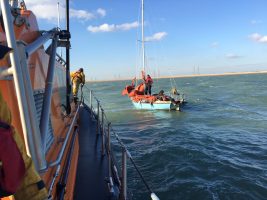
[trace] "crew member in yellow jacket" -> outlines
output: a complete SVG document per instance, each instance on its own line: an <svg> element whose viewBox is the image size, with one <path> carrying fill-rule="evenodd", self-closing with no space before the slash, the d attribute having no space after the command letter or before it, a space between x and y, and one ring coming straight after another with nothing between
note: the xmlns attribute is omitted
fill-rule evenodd
<svg viewBox="0 0 267 200"><path fill-rule="evenodd" d="M21 155L22 161L23 159L25 172L23 179L17 181L20 181L19 187L17 188L15 193L13 194L16 200L42 200L47 199L48 195L47 189L45 187L44 183L36 170L33 162L31 158L27 155L23 140L16 130L11 124L12 119L10 111L0 91L0 121L2 125L7 123L7 127L10 127L12 133L13 139ZM5 174L5 170L1 168L13 162L15 158L9 154L10 159L7 163L3 163L0 158L0 180L3 175L7 179L9 174ZM0 200L2 196L1 193L4 188L1 188L2 185L0 185ZM0 133L3 133L4 129L0 125ZM13 146L12 153L16 152L15 151ZM14 171L14 177L17 170ZM13 167L19 167L18 165ZM0 152L1 154L5 152ZM2 142L4 141L0 141L0 143Z"/></svg>
<svg viewBox="0 0 267 200"><path fill-rule="evenodd" d="M73 89L73 93L74 99L77 99L77 96L80 84L81 84L81 86L82 88L85 83L85 76L83 72L83 68L80 68L79 70L75 72L71 72L70 76L71 76L72 85Z"/></svg>
<svg viewBox="0 0 267 200"><path fill-rule="evenodd" d="M0 146L0 199L15 199L9 195L13 194L16 200L43 200L48 199L48 192L43 181L40 176L36 170L33 162L31 158L27 155L25 146L22 138L15 128L11 125L12 121L11 111L10 110L0 91L0 136L1 134ZM6 57L13 49L0 45L0 60ZM16 159L20 160L22 162L16 162ZM14 191L8 191L8 189L16 190ZM9 166L14 171L10 171ZM17 180L13 180L16 176ZM3 138L7 139L9 140L3 140ZM14 165L15 163L20 165ZM9 157L9 159L5 158Z"/></svg>

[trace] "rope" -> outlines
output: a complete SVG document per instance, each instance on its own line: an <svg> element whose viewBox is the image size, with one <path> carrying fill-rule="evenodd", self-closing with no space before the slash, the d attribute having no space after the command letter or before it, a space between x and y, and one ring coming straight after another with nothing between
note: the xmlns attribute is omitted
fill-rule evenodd
<svg viewBox="0 0 267 200"><path fill-rule="evenodd" d="M120 145L126 152L129 158L135 169L139 175L144 184L149 192L152 193L153 193L152 189L150 188L148 184L144 178L142 174L138 168L130 153L125 145L119 137L117 133L116 133L112 127L111 126L111 130Z"/></svg>
<svg viewBox="0 0 267 200"><path fill-rule="evenodd" d="M156 197L156 196L151 189L143 176L141 172L137 166L131 155L126 146L120 138L118 134L115 131L111 125L110 126L110 130L113 134L115 137L117 141L121 147L122 148L123 148L127 155L134 167L140 177L142 181L146 187L146 188L151 194L151 198L154 199L159 199L154 197ZM105 113L106 112L103 112L105 121L108 125L110 123ZM100 102L95 96L92 91L92 97L98 102ZM87 100L88 102L88 99L83 96L83 91L81 94L83 99ZM90 93L90 89L85 85L84 86ZM102 109L104 111L103 107L100 104L100 109ZM101 124L104 125L106 124ZM82 91L82 88L81 89Z"/></svg>

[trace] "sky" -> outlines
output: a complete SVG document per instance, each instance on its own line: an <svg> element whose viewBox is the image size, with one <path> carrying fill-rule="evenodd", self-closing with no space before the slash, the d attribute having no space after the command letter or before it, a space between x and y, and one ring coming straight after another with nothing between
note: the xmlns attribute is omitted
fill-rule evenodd
<svg viewBox="0 0 267 200"><path fill-rule="evenodd" d="M253 71L267 70L267 0L160 0L145 0L145 26L146 60L146 72L154 76L182 75ZM87 80L99 80L129 78L140 75L141 65L141 53L140 49L141 31L140 21L141 17L141 0L72 0L70 6L71 57L71 71L82 67L84 68ZM25 0L27 8L32 10L37 17L40 29L47 30L57 26L57 2L59 2L60 18L60 28L65 29L64 9L66 0Z"/></svg>

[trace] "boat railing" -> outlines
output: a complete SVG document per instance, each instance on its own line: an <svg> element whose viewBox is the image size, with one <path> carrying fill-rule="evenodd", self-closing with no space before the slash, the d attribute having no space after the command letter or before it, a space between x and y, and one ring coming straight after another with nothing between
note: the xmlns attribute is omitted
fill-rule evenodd
<svg viewBox="0 0 267 200"><path fill-rule="evenodd" d="M23 134L27 154L31 156L37 170L40 172L46 171L49 167L60 166L61 161L71 134L78 111L77 109L69 128L67 131L67 135L56 160L48 163L45 156L45 153L47 149L46 145L47 133L48 135L49 120L53 88L53 84L55 71L55 60L59 57L56 53L57 47L62 46L68 47L69 43L64 37L60 39L62 32L55 28L46 32L42 32L40 36L36 40L29 44L16 40L12 19L11 8L8 0L0 0L0 2L6 37L8 47L12 48L14 50L9 54L12 67L1 67L0 74L0 78L7 79L11 77L14 81L15 90L17 98ZM37 114L31 82L27 61L29 56L40 49L48 40L52 40L47 52L50 56L45 84L45 91L43 99L43 104L40 122L40 125L36 118Z"/></svg>
<svg viewBox="0 0 267 200"><path fill-rule="evenodd" d="M128 199L127 196L127 160L129 159L134 168L138 174L141 180L144 184L146 188L149 192L152 200L159 200L159 199L148 184L145 179L140 170L136 164L130 152L127 147L117 133L113 128L105 113L104 109L100 103L100 100L96 96L92 90L91 90L85 85L83 88L87 89L87 93L90 96L85 96L83 92L81 92L81 102L86 102L88 106L91 113L91 117L96 121L96 134L101 134L101 152L102 156L107 156L108 162L108 171L109 177L107 177L107 181L110 193L116 196L116 191L119 189L120 193L120 200L124 200ZM113 153L111 140L112 136L119 145L121 149L121 166L119 171L118 165L114 156ZM119 188L115 186L114 181L118 184Z"/></svg>
<svg viewBox="0 0 267 200"><path fill-rule="evenodd" d="M58 62L65 67L66 67L66 62L62 57L62 56L57 53L56 56L56 58L57 62Z"/></svg>
<svg viewBox="0 0 267 200"><path fill-rule="evenodd" d="M27 152L32 158L35 165L38 170L46 168L46 164L45 155L43 151L39 147L42 145L40 131L36 119L36 110L33 105L34 105L32 86L28 87L30 85L29 78L29 73L27 65L25 45L21 42L17 43L14 32L12 20L11 9L8 0L0 0L1 6L3 19L7 42L8 46L14 50L10 54L11 66L9 70L10 73L13 77L16 94L17 97L20 116L24 139Z"/></svg>

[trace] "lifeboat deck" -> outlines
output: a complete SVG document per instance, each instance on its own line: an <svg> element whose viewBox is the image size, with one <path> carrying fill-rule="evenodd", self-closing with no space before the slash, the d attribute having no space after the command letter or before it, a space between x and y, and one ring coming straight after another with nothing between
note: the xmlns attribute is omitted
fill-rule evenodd
<svg viewBox="0 0 267 200"><path fill-rule="evenodd" d="M101 135L96 133L96 120L91 116L91 112L89 108L85 106L80 108L79 125L79 154L77 172L75 188L74 197L75 200L94 199L102 200L106 200L111 199L108 189L107 181L105 181L108 176L108 163L107 156L101 156Z"/></svg>

